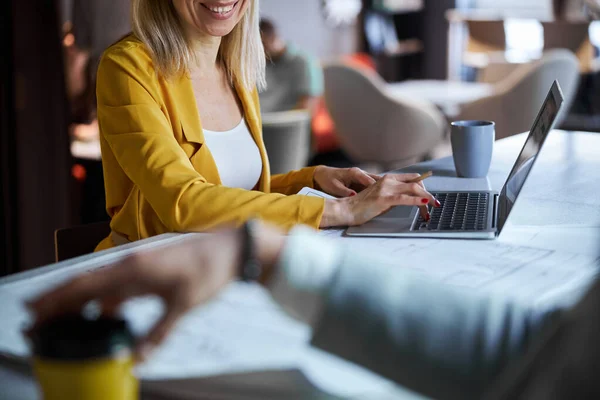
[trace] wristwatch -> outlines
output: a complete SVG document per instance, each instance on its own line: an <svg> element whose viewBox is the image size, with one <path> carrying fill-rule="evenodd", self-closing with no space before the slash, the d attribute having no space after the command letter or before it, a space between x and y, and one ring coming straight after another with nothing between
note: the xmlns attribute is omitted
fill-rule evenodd
<svg viewBox="0 0 600 400"><path fill-rule="evenodd" d="M263 267L258 257L255 239L253 235L253 227L257 222L253 220L249 220L241 227L242 242L241 259L240 259L238 275L241 280L245 282L255 282L259 280L263 272Z"/></svg>

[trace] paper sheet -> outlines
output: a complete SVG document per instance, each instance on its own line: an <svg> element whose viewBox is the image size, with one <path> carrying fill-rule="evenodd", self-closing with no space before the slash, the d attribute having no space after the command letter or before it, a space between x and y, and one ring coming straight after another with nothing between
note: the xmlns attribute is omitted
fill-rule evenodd
<svg viewBox="0 0 600 400"><path fill-rule="evenodd" d="M600 224L584 225L574 225L570 224L558 225L530 226L532 225L512 225L508 224L503 230L500 238L501 242L530 246L538 248L578 253L587 255L593 257L600 256Z"/></svg>
<svg viewBox="0 0 600 400"><path fill-rule="evenodd" d="M268 294L259 286L240 283L235 283L208 305L196 309L186 315L174 333L169 336L164 346L144 365L138 371L140 376L144 378L180 377L182 370L182 357L185 357L185 373L191 376L200 376L227 372L276 368L294 368L310 337L310 330L305 326L289 318L273 303ZM160 314L161 306L153 299L140 299L127 305L125 314L138 331L145 331Z"/></svg>
<svg viewBox="0 0 600 400"><path fill-rule="evenodd" d="M321 191L307 187L303 187L298 193L300 195L312 196L319 197L327 199L335 199L337 198Z"/></svg>
<svg viewBox="0 0 600 400"><path fill-rule="evenodd" d="M549 248L537 247L530 244L524 245L514 242L499 240L462 240L343 237L343 230L321 230L320 235L342 243L355 251L390 258L397 267L409 268L437 280L450 285L493 293L500 293L533 306L554 302L561 305L568 305L575 301L599 271L598 257L592 254L579 254L575 252L553 250ZM516 240L524 240L522 236Z"/></svg>
<svg viewBox="0 0 600 400"><path fill-rule="evenodd" d="M597 162L585 161L586 156L579 154L564 155L562 150L555 154L545 148L540 154L540 159L533 168L510 216L509 221L521 225L547 226L552 225L600 225L600 208L597 203L600 196L600 186L598 182L597 173L593 172L597 170Z"/></svg>

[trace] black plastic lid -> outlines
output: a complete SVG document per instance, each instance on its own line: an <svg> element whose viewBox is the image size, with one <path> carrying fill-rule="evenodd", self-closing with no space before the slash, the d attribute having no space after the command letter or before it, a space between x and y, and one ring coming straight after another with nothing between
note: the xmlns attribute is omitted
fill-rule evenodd
<svg viewBox="0 0 600 400"><path fill-rule="evenodd" d="M125 320L105 317L101 317L94 319L88 319L82 316L70 316L55 319L44 324L35 330L31 336L34 354L39 357L60 360L81 360L111 357L121 353L125 350L132 350L134 339Z"/></svg>

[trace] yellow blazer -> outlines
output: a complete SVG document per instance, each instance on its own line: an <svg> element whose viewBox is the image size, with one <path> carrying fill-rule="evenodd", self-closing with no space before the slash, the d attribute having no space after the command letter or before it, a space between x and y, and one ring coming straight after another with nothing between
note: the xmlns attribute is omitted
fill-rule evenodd
<svg viewBox="0 0 600 400"><path fill-rule="evenodd" d="M244 116L261 155L262 171L257 192L222 186L217 168L210 151L206 145L191 83L188 76L166 80L158 76L146 47L134 36L130 35L109 48L104 54L99 66L97 80L98 119L100 130L107 210L111 218L112 231L133 241L168 232L202 231L223 224L238 225L251 218L261 218L288 229L297 224L305 224L318 228L324 208L324 200L320 198L294 195L304 186L312 187L314 168L307 168L280 175L271 176L266 152L263 141L258 95L256 90L251 92L236 84L236 89L243 106ZM98 245L98 251L115 245L109 236Z"/></svg>

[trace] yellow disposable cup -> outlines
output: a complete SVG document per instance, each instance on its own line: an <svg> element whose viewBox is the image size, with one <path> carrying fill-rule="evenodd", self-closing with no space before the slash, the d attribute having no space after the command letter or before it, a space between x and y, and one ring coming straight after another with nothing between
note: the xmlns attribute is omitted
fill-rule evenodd
<svg viewBox="0 0 600 400"><path fill-rule="evenodd" d="M134 363L131 350L134 340L123 320L104 318L90 320L80 317L70 317L48 323L33 334L33 368L44 400L136 400L139 396L139 383L133 372Z"/></svg>
<svg viewBox="0 0 600 400"><path fill-rule="evenodd" d="M83 361L59 361L35 357L33 361L34 370L43 395L44 400L63 400L67 399L90 400L105 400L109 399L120 400L138 400L139 387L137 379L133 374L133 363L131 355L110 359L103 359Z"/></svg>

